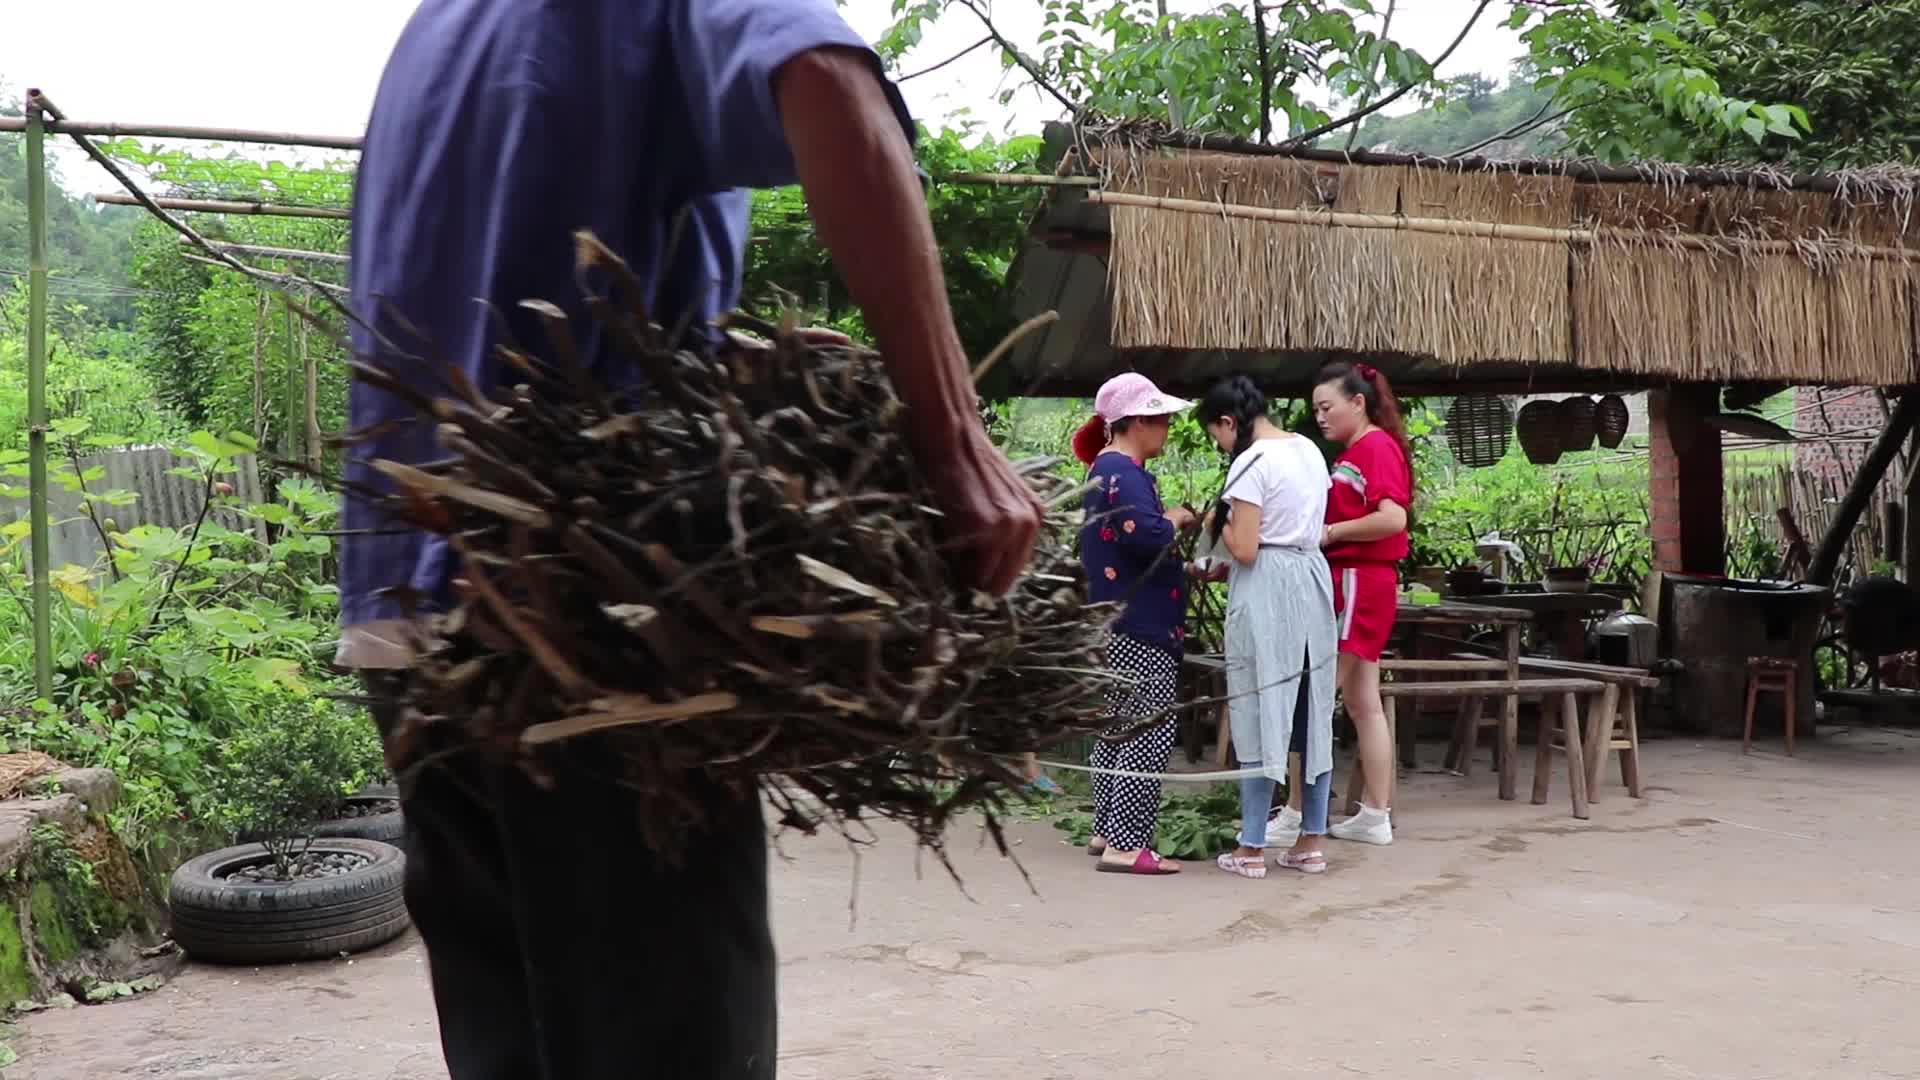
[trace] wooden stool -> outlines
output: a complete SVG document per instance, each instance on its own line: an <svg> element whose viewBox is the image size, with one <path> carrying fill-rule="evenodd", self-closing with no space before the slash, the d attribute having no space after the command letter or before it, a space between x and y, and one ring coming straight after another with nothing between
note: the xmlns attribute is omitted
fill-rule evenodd
<svg viewBox="0 0 1920 1080"><path fill-rule="evenodd" d="M1572 814L1577 819L1586 820L1589 816L1587 781L1587 763L1582 735L1578 693L1570 691L1562 694L1544 696L1541 704L1532 795L1532 804L1541 805L1547 802L1553 766L1552 756L1555 749L1563 752L1568 774Z"/></svg>
<svg viewBox="0 0 1920 1080"><path fill-rule="evenodd" d="M1486 698L1482 696L1471 696L1462 701L1444 766L1463 777L1470 777L1473 757L1478 747L1480 733L1487 729L1499 730L1502 722L1497 710L1490 711L1485 708ZM1501 747L1497 738L1494 745L1494 768L1498 770Z"/></svg>
<svg viewBox="0 0 1920 1080"><path fill-rule="evenodd" d="M1606 724L1606 730L1590 729L1589 734L1595 745L1589 747L1588 797L1596 803L1602 796L1602 776L1609 752L1618 750L1622 781L1631 797L1642 798L1637 725L1638 686L1610 684L1599 705L1599 716L1589 716L1589 725Z"/></svg>
<svg viewBox="0 0 1920 1080"><path fill-rule="evenodd" d="M1753 657L1747 662L1748 678L1745 707L1743 753L1751 753L1757 697L1761 691L1780 692L1784 699L1786 755L1791 756L1795 754L1797 687L1798 664L1794 660L1775 657Z"/></svg>

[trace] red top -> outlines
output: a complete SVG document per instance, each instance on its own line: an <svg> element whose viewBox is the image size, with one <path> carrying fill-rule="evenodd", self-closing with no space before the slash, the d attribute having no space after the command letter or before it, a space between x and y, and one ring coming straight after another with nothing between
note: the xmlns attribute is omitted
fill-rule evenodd
<svg viewBox="0 0 1920 1080"><path fill-rule="evenodd" d="M1332 473L1326 515L1327 524L1356 520L1376 510L1382 501L1389 499L1404 508L1411 509L1411 477L1409 464L1398 442L1387 432L1375 428L1354 442L1336 460ZM1404 529L1388 536L1364 542L1339 543L1328 547L1325 552L1328 561L1338 563L1394 563L1409 556L1409 536Z"/></svg>

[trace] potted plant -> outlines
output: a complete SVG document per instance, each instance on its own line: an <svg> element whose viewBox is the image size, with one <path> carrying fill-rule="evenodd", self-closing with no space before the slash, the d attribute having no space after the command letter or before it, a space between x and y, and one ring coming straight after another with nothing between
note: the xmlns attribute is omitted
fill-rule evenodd
<svg viewBox="0 0 1920 1080"><path fill-rule="evenodd" d="M366 720L325 699L283 691L269 696L253 720L223 743L218 764L220 818L233 832L261 839L199 855L178 867L168 889L174 939L193 959L252 964L320 958L368 948L398 936L409 925L402 894L404 855L392 844L361 838L317 836L312 823L328 816L378 768L378 742Z"/></svg>

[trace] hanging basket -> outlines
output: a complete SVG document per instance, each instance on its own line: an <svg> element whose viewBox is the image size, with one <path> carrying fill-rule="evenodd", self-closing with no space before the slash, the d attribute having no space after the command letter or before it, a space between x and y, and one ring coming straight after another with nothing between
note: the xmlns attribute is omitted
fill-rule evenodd
<svg viewBox="0 0 1920 1080"><path fill-rule="evenodd" d="M1595 427L1598 444L1605 449L1617 449L1623 442L1630 423L1630 414L1627 404L1619 395L1609 394L1599 399L1595 407Z"/></svg>
<svg viewBox="0 0 1920 1080"><path fill-rule="evenodd" d="M1593 447L1596 435L1596 406L1593 399L1584 395L1564 399L1556 405L1559 421L1563 452L1572 453L1588 450Z"/></svg>
<svg viewBox="0 0 1920 1080"><path fill-rule="evenodd" d="M1541 465L1551 465L1559 460L1563 451L1559 427L1562 422L1557 405L1551 401L1535 400L1521 407L1516 418L1515 433L1523 451L1530 462Z"/></svg>
<svg viewBox="0 0 1920 1080"><path fill-rule="evenodd" d="M1445 435L1450 452L1461 464L1471 467L1484 467L1494 465L1504 457L1510 444L1514 417L1507 403L1497 394L1467 394L1455 398L1447 410Z"/></svg>

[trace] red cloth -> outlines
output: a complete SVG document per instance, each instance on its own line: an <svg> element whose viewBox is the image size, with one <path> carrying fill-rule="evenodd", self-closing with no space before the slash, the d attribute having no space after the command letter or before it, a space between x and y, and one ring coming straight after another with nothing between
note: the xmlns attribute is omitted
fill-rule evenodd
<svg viewBox="0 0 1920 1080"><path fill-rule="evenodd" d="M1354 520L1369 515L1388 499L1410 511L1412 495L1410 466L1398 442L1387 432L1375 429L1354 442L1334 461L1325 520L1329 524ZM1408 533L1404 530L1370 541L1335 544L1326 549L1326 558L1333 564L1393 564L1409 555Z"/></svg>
<svg viewBox="0 0 1920 1080"><path fill-rule="evenodd" d="M1395 624L1398 598L1397 572L1390 563L1338 564L1332 567L1338 652L1352 655L1369 662L1379 662Z"/></svg>

